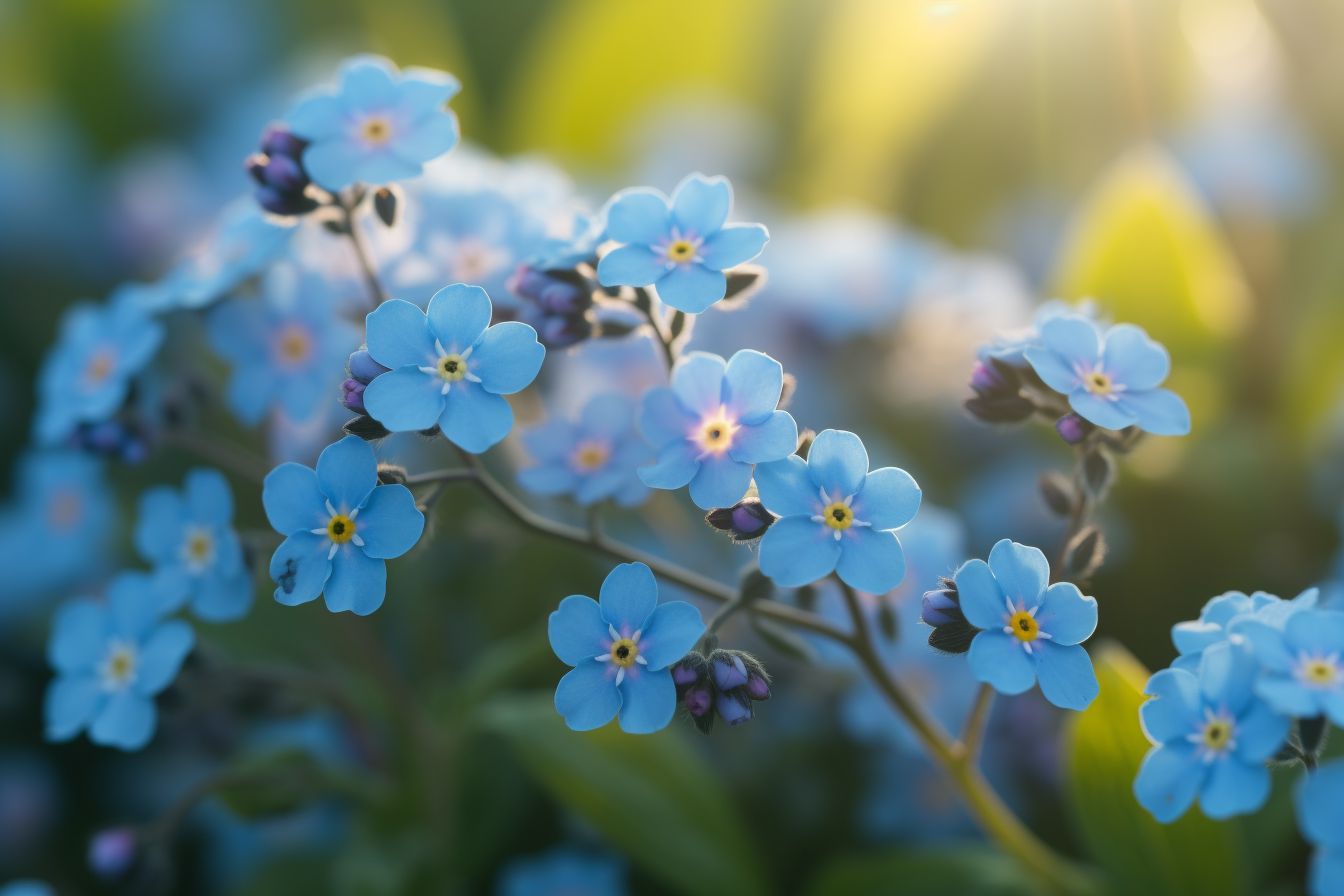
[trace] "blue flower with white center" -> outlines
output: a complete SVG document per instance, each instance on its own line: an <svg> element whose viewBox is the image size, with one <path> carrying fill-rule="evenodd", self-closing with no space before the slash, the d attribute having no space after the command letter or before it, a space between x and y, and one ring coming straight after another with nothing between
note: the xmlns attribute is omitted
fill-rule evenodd
<svg viewBox="0 0 1344 896"><path fill-rule="evenodd" d="M1090 658L1081 644L1093 634L1098 620L1096 599L1082 594L1076 585L1066 582L1051 584L1048 561L1039 549L1003 539L993 546L987 563L976 558L963 564L953 575L965 619L981 631L974 636L967 659L975 678L1006 694L1020 694L1039 682L1042 694L1054 705L1071 710L1084 710L1098 694L1098 684Z"/></svg>
<svg viewBox="0 0 1344 896"><path fill-rule="evenodd" d="M359 345L358 329L335 312L328 298L330 286L312 275L302 275L289 267L276 268L266 280L264 295L259 299L237 299L224 303L209 315L206 334L211 347L232 366L227 392L228 405L241 422L255 426L271 411L281 410L292 421L306 421L316 416L325 404L332 404L346 357Z"/></svg>
<svg viewBox="0 0 1344 896"><path fill-rule="evenodd" d="M1310 896L1338 896L1344 892L1344 760L1332 760L1307 775L1298 783L1295 793L1296 814L1303 837L1318 848L1311 862L1308 884Z"/></svg>
<svg viewBox="0 0 1344 896"><path fill-rule="evenodd" d="M522 433L522 441L536 464L518 471L519 482L528 490L539 495L571 494L576 502L584 507L609 498L622 506L636 506L647 498L649 490L637 473L638 466L650 460L650 451L635 429L635 403L630 397L617 393L597 395L587 403L576 421L554 418Z"/></svg>
<svg viewBox="0 0 1344 896"><path fill-rule="evenodd" d="M252 601L252 584L237 534L232 527L233 498L225 477L216 470L200 469L189 471L181 493L169 487L157 487L142 494L134 540L139 553L154 566L166 588L191 603L194 613L202 619L219 622L237 619L245 615Z"/></svg>
<svg viewBox="0 0 1344 896"><path fill-rule="evenodd" d="M1286 715L1303 718L1325 715L1336 725L1344 726L1344 612L1312 609L1293 614L1278 627L1254 617L1239 621L1234 631L1249 644L1261 666L1261 673L1255 684L1256 693L1278 711Z"/></svg>
<svg viewBox="0 0 1344 896"><path fill-rule="evenodd" d="M184 622L162 618L173 602L150 575L123 572L110 583L105 601L82 599L67 603L57 612L47 658L58 675L47 690L45 701L46 736L50 740L67 741L86 728L92 742L136 751L150 741L157 722L153 698L171 683L194 644L193 630Z"/></svg>
<svg viewBox="0 0 1344 896"><path fill-rule="evenodd" d="M271 525L286 538L271 558L270 575L277 584L275 600L289 606L305 603L324 593L329 611L368 615L381 607L386 591L386 560L398 558L417 544L424 527L424 518L408 488L399 484L379 485L376 458L368 443L351 435L323 449L315 469L291 462L278 466L267 475L263 488L263 505Z"/></svg>
<svg viewBox="0 0 1344 896"><path fill-rule="evenodd" d="M1151 677L1144 692L1154 698L1143 705L1140 712L1145 733L1155 745L1145 757L1133 785L1139 803L1165 824L1181 816L1197 798L1205 814L1217 820L1253 811L1263 804L1269 793L1270 778L1266 763L1282 745L1289 731L1289 721L1255 696L1254 687L1258 666L1253 654L1243 645L1224 643L1205 649L1197 673L1175 668L1162 670Z"/></svg>
<svg viewBox="0 0 1344 896"><path fill-rule="evenodd" d="M53 445L67 439L80 423L95 423L105 420L121 408L128 395L132 380L150 362L162 341L165 330L134 302L123 301L102 306L82 304L69 309L63 317L57 343L46 356L38 377L39 405L35 421L36 437L43 445Z"/></svg>
<svg viewBox="0 0 1344 896"><path fill-rule="evenodd" d="M756 482L763 505L781 518L767 530L760 544L759 568L779 584L790 588L809 584L834 572L850 587L874 594L884 594L903 580L906 561L896 530L913 520L923 494L909 473L891 466L869 472L869 456L858 436L846 431L825 430L814 439L806 461L795 455L756 467Z"/></svg>
<svg viewBox="0 0 1344 896"><path fill-rule="evenodd" d="M740 350L726 363L720 356L695 351L679 359L671 375L671 386L650 389L642 399L639 422L640 429L659 455L654 465L639 469L641 480L655 489L677 489L689 485L691 498L702 509L730 506L743 496L751 481L753 465L785 459L797 448L797 425L789 413L777 409L783 386L783 368L777 361L758 351Z"/></svg>
<svg viewBox="0 0 1344 896"><path fill-rule="evenodd" d="M1250 595L1237 591L1230 591L1209 600L1202 609L1199 619L1176 624L1172 630L1172 640L1179 654L1171 666L1193 672L1197 671L1202 652L1210 646L1230 640L1240 640L1237 630L1242 620L1252 619L1280 629L1292 614L1315 607L1319 594L1318 588L1306 589L1293 600L1284 600L1267 592L1257 591Z"/></svg>
<svg viewBox="0 0 1344 896"><path fill-rule="evenodd" d="M1184 401L1170 390L1158 388L1170 372L1170 359L1165 347L1150 339L1142 328L1127 323L1110 327L1103 337L1094 323L1078 315L1060 315L1040 323L1040 345L1026 348L1025 359L1050 388L1067 396L1071 409L1097 426L1118 431L1131 425L1156 435L1186 435L1190 430L1190 415Z"/></svg>
<svg viewBox="0 0 1344 896"><path fill-rule="evenodd" d="M467 452L480 453L501 441L513 427L513 412L504 395L516 393L530 384L538 374L546 352L532 327L514 320L489 326L492 313L491 299L482 288L459 283L442 288L431 298L427 312L404 300L388 300L366 318L367 348L372 358L390 370L371 381L362 396L368 413L392 432L420 431L439 426L445 437Z"/></svg>
<svg viewBox="0 0 1344 896"><path fill-rule="evenodd" d="M423 164L453 149L459 138L457 118L445 105L461 89L456 79L446 73L425 69L409 69L403 73L384 58L363 56L349 60L342 68L340 87L337 92L315 95L300 103L285 121L294 134L310 142L301 159L313 181L330 190L339 190L358 182L378 184L419 176Z"/></svg>
<svg viewBox="0 0 1344 896"><path fill-rule="evenodd" d="M566 597L549 618L549 640L555 655L572 668L560 681L555 692L555 707L572 730L586 731L602 727L619 714L619 727L631 734L651 733L666 727L675 710L677 695L669 667L684 657L706 631L699 609L684 601L671 601L659 605L657 582L648 566L638 562L617 565L602 583L598 602L580 594Z"/></svg>
<svg viewBox="0 0 1344 896"><path fill-rule="evenodd" d="M613 197L606 209L607 237L624 244L602 256L596 272L603 286L655 286L660 300L670 307L695 315L704 311L727 294L725 270L756 258L768 240L767 228L758 224L725 225L732 203L732 189L726 177L707 178L697 173L685 177L670 198L651 188L626 189Z"/></svg>
<svg viewBox="0 0 1344 896"><path fill-rule="evenodd" d="M566 848L556 848L547 853L512 861L501 874L496 891L497 896L560 896L564 894L595 896L622 896L627 893L624 864L612 857L587 853Z"/></svg>

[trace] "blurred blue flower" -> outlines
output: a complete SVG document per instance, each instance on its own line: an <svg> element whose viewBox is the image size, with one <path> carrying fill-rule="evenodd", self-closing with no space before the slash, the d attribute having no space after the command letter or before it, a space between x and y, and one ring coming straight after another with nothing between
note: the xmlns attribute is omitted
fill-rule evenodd
<svg viewBox="0 0 1344 896"><path fill-rule="evenodd" d="M1336 896L1344 892L1344 760L1335 760L1323 764L1315 771L1308 774L1298 783L1295 793L1296 814L1303 837L1318 849L1311 862L1308 885L1310 896Z"/></svg>
<svg viewBox="0 0 1344 896"><path fill-rule="evenodd" d="M731 505L743 496L751 482L753 465L786 459L797 447L797 425L790 414L777 408L783 388L783 369L777 361L757 351L741 350L726 363L720 356L695 351L678 359L668 387L655 387L644 394L640 412L640 430L658 453L657 463L639 470L640 479L655 489L677 489L689 485L691 499L704 510Z"/></svg>
<svg viewBox="0 0 1344 896"><path fill-rule="evenodd" d="M134 543L143 558L152 564L165 587L191 604L195 614L206 621L227 621L245 616L252 599L252 582L238 537L232 526L233 498L226 478L216 470L196 469L188 473L181 493L164 485L147 491L141 496Z"/></svg>
<svg viewBox="0 0 1344 896"><path fill-rule="evenodd" d="M1085 299L1077 305L1071 305L1061 300L1053 299L1040 304L1034 313L1031 325L1014 331L1002 333L978 349L977 356L981 361L997 360L1015 367L1029 366L1026 356L1027 349L1041 349L1045 347L1040 332L1043 325L1057 317L1081 317L1101 326L1100 310L1092 299Z"/></svg>
<svg viewBox="0 0 1344 896"><path fill-rule="evenodd" d="M367 316L366 333L369 354L391 371L377 377L367 386L362 400L370 415L393 432L426 430L438 425L446 438L466 451L479 454L502 440L513 426L513 412L504 395L516 393L533 382L546 354L531 326L511 321L489 326L493 307L488 294L479 287L458 283L439 290L430 300L427 312L402 299L385 302Z"/></svg>
<svg viewBox="0 0 1344 896"><path fill-rule="evenodd" d="M49 740L66 741L87 728L92 742L128 750L140 749L149 741L157 724L153 698L171 683L194 644L193 629L183 621L162 619L173 603L150 575L129 572L118 575L108 586L106 601L82 599L65 604L57 613L47 655L58 675L48 688L45 701L46 735Z"/></svg>
<svg viewBox="0 0 1344 896"><path fill-rule="evenodd" d="M514 860L501 871L496 890L497 896L604 896L622 896L627 892L624 866L618 859L565 848L556 848L544 854Z"/></svg>
<svg viewBox="0 0 1344 896"><path fill-rule="evenodd" d="M41 881L30 879L12 881L0 887L0 896L56 896L55 891L51 886Z"/></svg>
<svg viewBox="0 0 1344 896"><path fill-rule="evenodd" d="M639 562L617 565L603 581L598 602L584 595L571 595L550 615L548 631L552 650L566 664L574 667L558 682L554 705L571 729L582 731L600 728L619 714L620 728L631 734L651 733L665 727L672 718L678 700L670 667L687 654L706 630L699 609L683 600L658 604L658 585L649 567Z"/></svg>
<svg viewBox="0 0 1344 896"><path fill-rule="evenodd" d="M660 300L671 307L693 315L704 311L727 294L724 271L758 256L769 238L765 227L758 224L725 225L732 203L732 188L725 177L707 178L697 173L685 177L670 198L651 188L626 189L612 198L606 210L607 237L624 244L602 256L596 273L603 286L655 286Z"/></svg>
<svg viewBox="0 0 1344 896"><path fill-rule="evenodd" d="M1222 643L1204 650L1197 674L1178 668L1164 669L1151 677L1144 692L1154 698L1141 707L1141 719L1146 735L1156 745L1146 754L1133 786L1138 801L1163 823L1170 823L1183 814L1197 797L1205 814L1215 820L1253 811L1263 804L1269 793L1270 775L1265 762L1277 752L1288 734L1289 721L1255 696L1253 687L1257 671L1256 659L1244 645Z"/></svg>
<svg viewBox="0 0 1344 896"><path fill-rule="evenodd" d="M205 307L235 292L245 282L259 275L286 252L298 228L291 223L266 215L249 199L235 202L225 209L216 228L204 244L192 250L167 274L158 290L150 295L158 302L147 310L159 312L180 308L193 309Z"/></svg>
<svg viewBox="0 0 1344 896"><path fill-rule="evenodd" d="M921 501L921 489L906 471L890 466L869 472L869 457L859 437L846 431L825 430L814 439L806 461L795 455L758 466L755 477L763 505L781 518L763 536L760 548L760 569L782 586L794 587L812 583L834 572L850 587L880 595L900 584L905 572L904 554L895 530L912 521Z"/></svg>
<svg viewBox="0 0 1344 896"><path fill-rule="evenodd" d="M36 437L43 445L53 445L67 439L79 424L100 422L115 413L126 400L133 379L152 359L164 336L163 327L132 302L123 301L100 306L81 304L69 309L63 317L57 342L44 359L38 378L39 404L36 419Z"/></svg>
<svg viewBox="0 0 1344 896"><path fill-rule="evenodd" d="M518 471L519 482L528 490L541 495L571 494L576 502L584 506L609 498L622 506L637 506L648 497L648 488L638 477L637 468L650 459L650 452L635 428L635 401L629 397L614 392L593 397L575 421L555 417L522 433L523 442L536 464Z"/></svg>
<svg viewBox="0 0 1344 896"><path fill-rule="evenodd" d="M568 270L596 258L599 246L607 237L605 211L590 215L578 214L573 216L569 232L566 236L547 238L533 255L525 260L526 264L539 270Z"/></svg>
<svg viewBox="0 0 1344 896"><path fill-rule="evenodd" d="M1048 561L1039 549L1003 539L992 548L988 563L974 558L958 568L954 577L962 610L970 624L982 630L973 639L967 660L977 679L1008 695L1022 693L1039 681L1042 693L1054 705L1073 710L1084 710L1098 694L1098 684L1088 652L1079 645L1094 633L1098 620L1096 599L1082 595L1077 586L1066 581L1051 585Z"/></svg>
<svg viewBox="0 0 1344 896"><path fill-rule="evenodd" d="M409 69L402 74L388 61L378 57L360 56L344 63L339 91L314 95L301 102L286 119L291 131L310 142L302 161L315 182L330 190L339 190L358 182L379 184L419 176L423 164L453 149L459 138L457 118L445 105L461 88L449 74L427 69Z"/></svg>
<svg viewBox="0 0 1344 896"><path fill-rule="evenodd" d="M1312 587L1288 602L1270 593L1258 591L1250 595L1237 591L1230 591L1209 600L1202 609L1198 620L1177 623L1172 629L1172 641L1179 655L1171 666L1197 672L1202 652L1209 647L1230 640L1241 640L1237 632L1241 619L1252 619L1280 629L1290 616L1300 611L1313 608L1317 603L1319 591Z"/></svg>
<svg viewBox="0 0 1344 896"><path fill-rule="evenodd" d="M400 557L418 542L424 527L424 517L409 489L399 484L379 485L376 459L370 444L354 436L348 436L322 450L315 469L292 462L275 467L264 479L262 502L271 525L286 538L271 558L270 575L277 584L275 600L289 606L307 603L323 592L330 612L348 611L365 616L380 608L386 591L386 560Z"/></svg>
<svg viewBox="0 0 1344 896"><path fill-rule="evenodd" d="M1249 644L1262 669L1255 686L1256 693L1281 714L1302 718L1324 715L1337 725L1344 726L1344 612L1310 609L1293 614L1279 627L1254 617L1238 621L1234 631Z"/></svg>
<svg viewBox="0 0 1344 896"><path fill-rule="evenodd" d="M1066 315L1050 318L1040 325L1040 346L1027 347L1024 354L1033 369L1050 388L1067 396L1072 409L1092 423L1114 431L1135 425L1156 435L1186 435L1190 430L1190 415L1184 401L1172 391L1158 388L1170 371L1170 358L1165 348L1149 338L1143 329L1131 324L1112 325L1103 336L1093 322L1082 316Z"/></svg>

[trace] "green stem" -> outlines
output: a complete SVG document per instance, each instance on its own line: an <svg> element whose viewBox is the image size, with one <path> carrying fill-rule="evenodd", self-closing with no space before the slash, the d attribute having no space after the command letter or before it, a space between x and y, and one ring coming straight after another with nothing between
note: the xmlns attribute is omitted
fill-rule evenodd
<svg viewBox="0 0 1344 896"><path fill-rule="evenodd" d="M354 213L363 197L361 192L351 199L335 199L334 203L341 211L343 232L348 236L355 256L359 265L369 293L371 302L370 307L376 307L388 298L380 282L360 232L356 225Z"/></svg>
<svg viewBox="0 0 1344 896"><path fill-rule="evenodd" d="M982 683L977 691L974 703L966 721L961 740L968 762L975 763L982 744L995 692L992 686Z"/></svg>

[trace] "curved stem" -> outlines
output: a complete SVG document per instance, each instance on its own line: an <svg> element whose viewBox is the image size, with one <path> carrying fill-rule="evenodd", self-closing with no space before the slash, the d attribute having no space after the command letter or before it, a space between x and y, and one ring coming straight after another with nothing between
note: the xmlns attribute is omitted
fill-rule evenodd
<svg viewBox="0 0 1344 896"><path fill-rule="evenodd" d="M982 683L978 690L971 710L967 718L961 739L967 762L973 763L977 761L978 754L983 741L990 709L996 692L990 685Z"/></svg>
<svg viewBox="0 0 1344 896"><path fill-rule="evenodd" d="M651 294L645 288L637 287L634 305L643 315L651 328L657 341L661 348L669 371L675 365L676 355L671 335L667 333L658 317Z"/></svg>
<svg viewBox="0 0 1344 896"><path fill-rule="evenodd" d="M356 199L348 200L341 199L336 202L342 213L342 229L350 240L354 254L361 269L371 300L370 307L376 307L387 299L387 295L380 282L359 230L356 225L354 212L362 196L362 192Z"/></svg>

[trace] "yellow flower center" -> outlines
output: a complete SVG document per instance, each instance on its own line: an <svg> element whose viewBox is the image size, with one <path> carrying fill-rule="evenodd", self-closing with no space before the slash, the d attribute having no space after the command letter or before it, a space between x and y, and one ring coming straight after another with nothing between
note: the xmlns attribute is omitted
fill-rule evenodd
<svg viewBox="0 0 1344 896"><path fill-rule="evenodd" d="M666 256L668 260L676 263L685 263L690 261L694 258L696 251L694 244L689 241L682 239L677 239L668 244L666 251Z"/></svg>
<svg viewBox="0 0 1344 896"><path fill-rule="evenodd" d="M853 525L854 517L852 508L843 502L833 502L825 508L822 514L822 519L826 525L838 532L847 530Z"/></svg>
<svg viewBox="0 0 1344 896"><path fill-rule="evenodd" d="M297 364L308 358L311 352L311 340L308 331L298 324L291 324L283 329L278 336L276 348L281 360L290 364Z"/></svg>
<svg viewBox="0 0 1344 896"><path fill-rule="evenodd" d="M1214 718L1205 723L1200 736L1200 743L1211 752L1221 752L1227 749L1231 743L1234 730L1232 721L1222 718Z"/></svg>
<svg viewBox="0 0 1344 896"><path fill-rule="evenodd" d="M131 683L135 677L137 662L136 651L130 646L119 642L113 644L104 662L101 670L104 686L109 689L116 690L122 689Z"/></svg>
<svg viewBox="0 0 1344 896"><path fill-rule="evenodd" d="M336 544L342 544L350 541L355 535L356 527L355 523L349 516L339 513L332 516L326 527L328 537Z"/></svg>
<svg viewBox="0 0 1344 896"><path fill-rule="evenodd" d="M1314 659L1304 662L1301 668L1302 678L1309 684L1320 686L1330 686L1335 683L1338 672L1335 664L1325 659Z"/></svg>
<svg viewBox="0 0 1344 896"><path fill-rule="evenodd" d="M454 354L441 356L437 363L438 374L445 382L454 382L462 380L467 375L467 366L465 361L460 355Z"/></svg>
<svg viewBox="0 0 1344 896"><path fill-rule="evenodd" d="M214 557L215 546L213 538L209 532L201 529L196 529L189 532L184 545L184 553L187 564L194 569L200 569L208 565Z"/></svg>
<svg viewBox="0 0 1344 896"><path fill-rule="evenodd" d="M390 139L392 132L391 124L385 117L375 116L364 120L360 130L361 136L368 142L376 144L384 144Z"/></svg>
<svg viewBox="0 0 1344 896"><path fill-rule="evenodd" d="M611 650L611 659L618 667L626 668L634 664L639 653L638 646L633 640L626 638L621 638L612 643Z"/></svg>
<svg viewBox="0 0 1344 896"><path fill-rule="evenodd" d="M1105 373L1099 370L1088 373L1084 379L1084 384L1087 391L1095 395L1104 396L1110 394L1113 389L1113 384L1111 378Z"/></svg>
<svg viewBox="0 0 1344 896"><path fill-rule="evenodd" d="M115 357L111 349L102 349L89 359L85 369L85 377L92 384L96 385L101 383L109 377L115 367Z"/></svg>
<svg viewBox="0 0 1344 896"><path fill-rule="evenodd" d="M727 451L731 445L736 431L740 428L736 421L729 418L725 408L721 407L716 415L704 421L697 439L698 443L705 452L713 454L721 454Z"/></svg>
<svg viewBox="0 0 1344 896"><path fill-rule="evenodd" d="M573 460L575 466L584 471L592 471L604 466L609 456L608 446L600 442L592 441L582 443L574 453Z"/></svg>
<svg viewBox="0 0 1344 896"><path fill-rule="evenodd" d="M1035 617L1025 610L1019 610L1011 616L1008 624L1012 634L1022 642L1031 642L1037 639L1039 635L1039 625Z"/></svg>
<svg viewBox="0 0 1344 896"><path fill-rule="evenodd" d="M82 517L83 503L79 494L75 491L63 490L52 496L47 508L47 518L53 528L59 531L68 531L76 526Z"/></svg>

